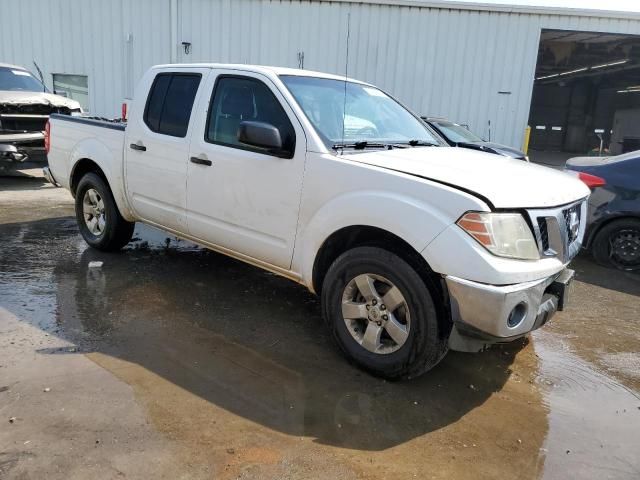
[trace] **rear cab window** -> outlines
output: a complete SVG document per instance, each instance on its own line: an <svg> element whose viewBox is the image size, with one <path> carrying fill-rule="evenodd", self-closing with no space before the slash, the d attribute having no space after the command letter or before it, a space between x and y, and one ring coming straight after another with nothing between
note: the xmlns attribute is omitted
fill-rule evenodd
<svg viewBox="0 0 640 480"><path fill-rule="evenodd" d="M186 137L191 113L202 75L198 73L175 73L161 73L156 76L149 93L143 117L145 123L150 130L156 133L177 137Z"/></svg>

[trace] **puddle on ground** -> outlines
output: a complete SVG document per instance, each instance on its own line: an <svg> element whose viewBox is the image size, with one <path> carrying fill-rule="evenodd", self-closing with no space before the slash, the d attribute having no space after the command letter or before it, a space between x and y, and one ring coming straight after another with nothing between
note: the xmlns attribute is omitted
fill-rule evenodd
<svg viewBox="0 0 640 480"><path fill-rule="evenodd" d="M362 476L373 478L472 478L486 478L536 478L545 457L544 478L601 478L638 478L639 401L633 394L594 371L543 333L537 334L535 347L543 367L536 378L536 362L531 347L520 341L476 355L451 354L429 374L409 382L390 383L359 372L337 352L321 319L317 299L299 285L144 226L136 226L135 240L124 253L103 253L87 248L77 233L74 218L0 225L0 304L20 318L75 344L74 350L35 350L42 355L84 353L131 385L156 426L168 436L187 443L203 454L221 438L251 452L255 438L279 448L294 441L291 451L310 452L306 439L355 464ZM102 261L102 267L89 268L91 261ZM30 346L29 339L10 339Z"/></svg>
<svg viewBox="0 0 640 480"><path fill-rule="evenodd" d="M540 373L536 380L546 391L545 399L549 408L549 428L543 451L546 457L543 474L544 479L578 478L583 479L640 479L640 395L609 377L595 370L592 366L570 351L561 338L541 329L534 334L535 350L540 359Z"/></svg>
<svg viewBox="0 0 640 480"><path fill-rule="evenodd" d="M14 314L45 330L75 343L79 352L103 354L143 367L204 398L248 418L288 434L310 436L320 443L372 450L387 449L452 423L502 388L511 373L510 365L523 343L511 345L475 358L477 362L465 362L468 355L452 354L437 371L413 382L389 383L358 371L338 354L323 323L317 298L295 283L141 225L136 228L135 240L124 253L102 253L89 248L79 239L73 219L0 226L4 238L10 239L0 257L0 303ZM92 261L102 261L102 267L90 268ZM40 354L61 354L55 351Z"/></svg>

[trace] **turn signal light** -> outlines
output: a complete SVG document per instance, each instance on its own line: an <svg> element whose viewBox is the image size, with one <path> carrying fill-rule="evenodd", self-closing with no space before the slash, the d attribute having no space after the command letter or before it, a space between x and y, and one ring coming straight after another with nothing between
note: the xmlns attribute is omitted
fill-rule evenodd
<svg viewBox="0 0 640 480"><path fill-rule="evenodd" d="M602 178L597 176L582 172L578 172L578 178L590 188L592 189L597 187L601 187L606 185L606 181Z"/></svg>
<svg viewBox="0 0 640 480"><path fill-rule="evenodd" d="M493 246L493 243L491 233L488 229L488 226L484 219L477 213L471 212L463 216L457 223L463 229L485 247Z"/></svg>

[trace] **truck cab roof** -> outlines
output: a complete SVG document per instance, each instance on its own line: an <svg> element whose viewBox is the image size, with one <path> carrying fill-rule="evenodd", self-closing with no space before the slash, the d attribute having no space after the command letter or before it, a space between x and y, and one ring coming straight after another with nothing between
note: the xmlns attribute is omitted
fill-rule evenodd
<svg viewBox="0 0 640 480"><path fill-rule="evenodd" d="M260 73L269 76L274 75L278 76L283 75L303 76L337 80L344 81L345 79L350 82L366 85L371 85L358 80L343 76L308 70L293 68L246 64L199 63L192 63L190 64L166 64L153 66L151 70L172 70L184 68L199 68L222 69L227 69Z"/></svg>

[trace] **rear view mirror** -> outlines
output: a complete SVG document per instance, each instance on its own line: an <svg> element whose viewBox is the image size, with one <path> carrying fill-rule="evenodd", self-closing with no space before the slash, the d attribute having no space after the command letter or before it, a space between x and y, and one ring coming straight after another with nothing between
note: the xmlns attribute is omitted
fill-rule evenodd
<svg viewBox="0 0 640 480"><path fill-rule="evenodd" d="M290 152L283 152L283 143L280 135L280 131L274 126L265 122L253 121L244 121L240 123L238 130L238 141L245 144L267 149L272 153L279 156L284 153Z"/></svg>

